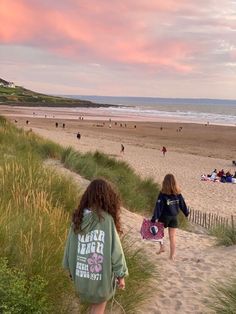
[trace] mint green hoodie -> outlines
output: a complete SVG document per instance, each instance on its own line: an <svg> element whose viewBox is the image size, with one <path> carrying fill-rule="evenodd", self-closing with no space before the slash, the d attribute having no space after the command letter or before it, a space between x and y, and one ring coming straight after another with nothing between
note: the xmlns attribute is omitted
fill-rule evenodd
<svg viewBox="0 0 236 314"><path fill-rule="evenodd" d="M90 212L84 215L81 227L82 231L78 234L75 233L72 226L70 229L65 248L63 263L63 267L69 270L75 285L75 288L79 295L82 302L84 301L90 303L101 303L110 299L114 294L115 278L128 275L128 271L124 255L121 244L113 219L111 215L103 211L102 214L103 218L99 221L97 214L93 212Z"/></svg>

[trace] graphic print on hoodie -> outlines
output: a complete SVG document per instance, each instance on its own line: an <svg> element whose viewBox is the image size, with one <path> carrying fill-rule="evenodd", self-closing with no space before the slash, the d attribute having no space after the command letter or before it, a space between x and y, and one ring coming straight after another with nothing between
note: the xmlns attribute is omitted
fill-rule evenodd
<svg viewBox="0 0 236 314"><path fill-rule="evenodd" d="M128 272L124 255L119 236L116 229L112 216L104 211L100 220L96 213L91 211L86 211L82 221L80 233L75 233L72 225L68 235L64 253L63 268L68 269L74 282L75 288L79 295L81 302L85 301L91 303L100 303L108 300L115 294L115 278L127 276Z"/></svg>
<svg viewBox="0 0 236 314"><path fill-rule="evenodd" d="M76 276L83 278L88 278L92 280L101 280L102 276L103 261L105 237L105 233L103 230L99 230L95 229L95 230L89 232L85 235L78 234L78 244L76 272Z"/></svg>

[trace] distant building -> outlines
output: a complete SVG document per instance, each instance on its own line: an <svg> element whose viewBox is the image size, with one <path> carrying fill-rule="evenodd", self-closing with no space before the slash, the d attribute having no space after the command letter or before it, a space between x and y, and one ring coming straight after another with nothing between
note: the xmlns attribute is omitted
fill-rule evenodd
<svg viewBox="0 0 236 314"><path fill-rule="evenodd" d="M0 86L10 88L15 88L15 86L14 82L9 82L0 78Z"/></svg>
<svg viewBox="0 0 236 314"><path fill-rule="evenodd" d="M8 87L13 88L15 88L15 86L14 82L9 82Z"/></svg>

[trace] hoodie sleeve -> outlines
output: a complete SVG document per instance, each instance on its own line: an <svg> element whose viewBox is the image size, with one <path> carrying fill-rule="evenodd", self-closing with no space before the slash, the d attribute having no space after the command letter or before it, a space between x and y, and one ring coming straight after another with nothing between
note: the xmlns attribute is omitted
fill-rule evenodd
<svg viewBox="0 0 236 314"><path fill-rule="evenodd" d="M161 193L160 193L157 199L153 214L151 221L154 222L159 219L162 213L164 205L163 199Z"/></svg>
<svg viewBox="0 0 236 314"><path fill-rule="evenodd" d="M64 269L68 269L69 271L69 254L70 242L71 232L71 228L70 228L67 238L65 247L64 252L63 260L62 265Z"/></svg>
<svg viewBox="0 0 236 314"><path fill-rule="evenodd" d="M62 264L63 268L68 270L73 281L75 280L76 267L77 257L78 238L76 234L74 233L73 228L71 225L68 235L64 251L64 255Z"/></svg>
<svg viewBox="0 0 236 314"><path fill-rule="evenodd" d="M181 194L178 196L179 200L179 206L181 210L187 218L189 214L189 210L182 195Z"/></svg>
<svg viewBox="0 0 236 314"><path fill-rule="evenodd" d="M127 267L125 258L121 243L120 239L115 226L114 221L112 224L112 250L111 254L112 260L112 269L114 273L117 278L121 278L128 275L128 269Z"/></svg>

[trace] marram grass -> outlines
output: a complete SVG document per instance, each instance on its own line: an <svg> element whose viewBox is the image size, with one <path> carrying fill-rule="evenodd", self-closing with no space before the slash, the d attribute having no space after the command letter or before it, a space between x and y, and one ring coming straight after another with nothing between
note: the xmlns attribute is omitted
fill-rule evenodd
<svg viewBox="0 0 236 314"><path fill-rule="evenodd" d="M236 227L233 223L232 225L224 226L218 225L213 228L210 230L210 234L216 237L218 245L230 246L236 244Z"/></svg>
<svg viewBox="0 0 236 314"><path fill-rule="evenodd" d="M210 308L217 314L235 314L236 312L236 277L233 277L235 278L229 280L227 283L223 284L218 283L213 289L214 293L213 294L212 303L210 304Z"/></svg>
<svg viewBox="0 0 236 314"><path fill-rule="evenodd" d="M79 194L78 188L70 180L63 177L43 165L43 159L50 157L56 158L61 156L67 158L67 153L59 146L49 141L45 141L34 134L16 128L7 122L4 118L0 117L0 153L2 157L0 161L0 258L7 258L7 264L2 264L2 268L7 267L9 274L14 273L16 285L22 285L22 293L18 295L20 299L16 300L14 296L16 286L9 286L6 301L9 308L14 306L14 313L39 313L71 313L70 304L64 301L71 299L74 306L71 282L61 266L63 252L68 229L71 219L71 212L78 202ZM147 287L151 274L148 269L152 269L144 259L140 259L138 252L131 252L124 243L127 262L129 267L130 276L127 280L127 292L116 295L119 301L128 313L134 313L139 306L146 298L147 290L137 289L138 283L143 281ZM94 159L100 159L104 165L104 158L98 154L94 156L90 154L83 156L81 165L77 166L85 172L89 172L92 179L94 172L105 171L106 166L101 170ZM31 304L35 306L42 302L37 311L28 310L23 303ZM87 157L93 167L91 172L88 165L84 164ZM30 284L35 282L36 286L32 286L33 290L29 290ZM118 177L118 181L124 180L123 175ZM113 167L113 161L109 161L108 166ZM112 174L116 180L116 174ZM129 167L124 168L127 172Z"/></svg>
<svg viewBox="0 0 236 314"><path fill-rule="evenodd" d="M70 217L69 210L75 207L78 197L78 192L76 188L72 183L49 170L44 168L40 161L30 156L28 160L11 160L6 162L1 165L0 187L2 197L0 203L0 256L7 257L10 266L23 269L27 276L32 276L39 275L47 281L47 286L45 290L49 300L54 306L56 312L60 307L61 294L70 289L68 279L61 267L62 258L67 232L67 228L70 222Z"/></svg>
<svg viewBox="0 0 236 314"><path fill-rule="evenodd" d="M159 188L157 184L151 178L145 179L141 179L127 163L123 161L117 161L117 160L97 151L94 153L89 152L85 154L81 154L77 152L72 148L66 148L62 154L62 161L66 167L78 173L86 178L91 180L97 177L102 177L107 179L114 183L118 189L125 207L132 211L137 211L145 213L150 213L154 207Z"/></svg>

